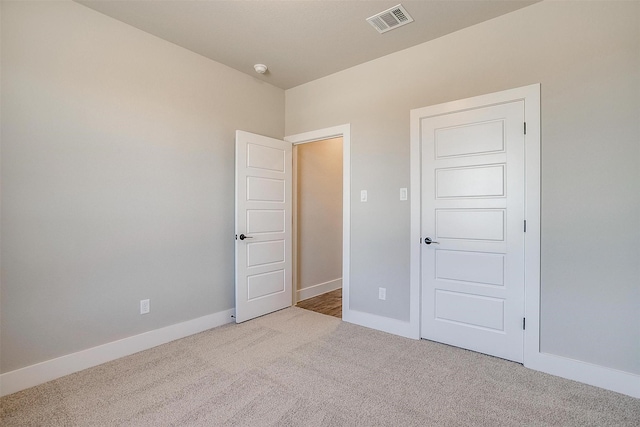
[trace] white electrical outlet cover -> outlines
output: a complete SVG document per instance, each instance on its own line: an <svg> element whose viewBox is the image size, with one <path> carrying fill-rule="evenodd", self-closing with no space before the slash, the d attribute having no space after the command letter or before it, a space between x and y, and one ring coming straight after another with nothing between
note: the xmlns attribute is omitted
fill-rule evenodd
<svg viewBox="0 0 640 427"><path fill-rule="evenodd" d="M140 314L146 314L150 312L150 299L140 300Z"/></svg>

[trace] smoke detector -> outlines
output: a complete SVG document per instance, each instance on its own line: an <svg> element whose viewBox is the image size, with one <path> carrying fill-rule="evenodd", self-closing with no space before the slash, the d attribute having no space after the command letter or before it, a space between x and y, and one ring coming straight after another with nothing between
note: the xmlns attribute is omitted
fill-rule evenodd
<svg viewBox="0 0 640 427"><path fill-rule="evenodd" d="M414 21L403 6L400 4L366 19L379 33L384 33L410 23Z"/></svg>
<svg viewBox="0 0 640 427"><path fill-rule="evenodd" d="M255 71L260 74L264 74L267 70L268 69L266 65L262 64L255 64L254 67Z"/></svg>

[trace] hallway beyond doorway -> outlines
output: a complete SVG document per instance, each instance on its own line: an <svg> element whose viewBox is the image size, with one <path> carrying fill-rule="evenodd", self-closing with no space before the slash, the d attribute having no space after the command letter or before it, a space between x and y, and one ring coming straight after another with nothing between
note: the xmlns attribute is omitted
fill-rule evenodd
<svg viewBox="0 0 640 427"><path fill-rule="evenodd" d="M337 289L335 290L297 303L298 307L323 314L339 318L342 318L342 289Z"/></svg>

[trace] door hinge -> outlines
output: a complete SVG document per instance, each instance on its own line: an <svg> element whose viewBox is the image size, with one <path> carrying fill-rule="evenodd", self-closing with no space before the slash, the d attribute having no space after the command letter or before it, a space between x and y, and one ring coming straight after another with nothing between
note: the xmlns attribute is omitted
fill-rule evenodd
<svg viewBox="0 0 640 427"><path fill-rule="evenodd" d="M522 329L525 330L526 330L526 318L523 317L522 324Z"/></svg>
<svg viewBox="0 0 640 427"><path fill-rule="evenodd" d="M526 232L527 228L527 224L525 219L524 221L524 232Z"/></svg>
<svg viewBox="0 0 640 427"><path fill-rule="evenodd" d="M527 132L526 122L524 122L524 127L523 125L524 131L525 136Z"/></svg>

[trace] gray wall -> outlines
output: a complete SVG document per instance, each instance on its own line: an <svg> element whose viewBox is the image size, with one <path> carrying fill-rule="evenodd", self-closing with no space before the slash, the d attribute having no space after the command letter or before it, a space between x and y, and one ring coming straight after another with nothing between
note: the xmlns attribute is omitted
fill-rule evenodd
<svg viewBox="0 0 640 427"><path fill-rule="evenodd" d="M297 164L296 168L297 184L296 206L297 226L297 286L299 290L342 278L342 169L343 153L342 138L332 139L296 145Z"/></svg>
<svg viewBox="0 0 640 427"><path fill-rule="evenodd" d="M234 307L234 133L237 128L281 139L284 129L284 91L71 2L2 2L2 189L1 256L2 260L1 371L5 372L132 335ZM151 298L151 314L139 316L139 299Z"/></svg>
<svg viewBox="0 0 640 427"><path fill-rule="evenodd" d="M398 202L398 189L409 185L409 110L458 99L536 83L542 83L542 148L541 345L543 351L629 372L640 374L640 127L640 2L543 2L478 25L286 91L286 131L289 135L351 122L352 175L350 300L352 309L408 321L409 293L409 204ZM377 287L387 287L387 301L377 300ZM359 203L360 189L368 189L369 202Z"/></svg>

